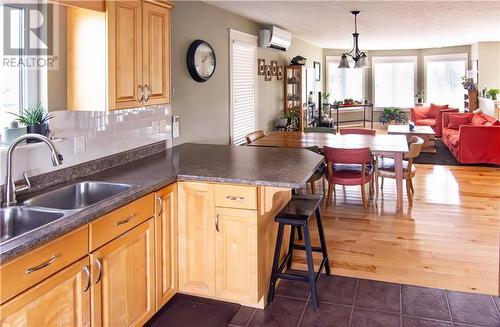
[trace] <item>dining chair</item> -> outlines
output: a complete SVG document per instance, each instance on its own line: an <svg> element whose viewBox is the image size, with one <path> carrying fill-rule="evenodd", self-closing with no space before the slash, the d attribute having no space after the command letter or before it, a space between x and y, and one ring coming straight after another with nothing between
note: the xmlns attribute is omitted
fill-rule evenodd
<svg viewBox="0 0 500 327"><path fill-rule="evenodd" d="M370 183L374 179L375 165L373 156L369 147L363 148L350 149L340 148L335 148L324 146L323 150L327 164L326 176L328 181L328 189L326 207L328 207L332 199L332 192L337 184L345 186L350 186L359 185L361 190L363 208L367 211L365 188L365 184Z"/></svg>
<svg viewBox="0 0 500 327"><path fill-rule="evenodd" d="M367 135L375 136L376 132L377 131L372 129L356 128L342 128L344 129L340 129L340 135L356 134Z"/></svg>
<svg viewBox="0 0 500 327"><path fill-rule="evenodd" d="M326 168L324 163L321 163L306 183L310 183L311 189L311 193L315 195L315 182L321 179L322 183L322 187L323 197L325 196L325 179L324 177ZM319 146L311 146L311 147L304 148L308 150L318 154L322 154L320 150Z"/></svg>
<svg viewBox="0 0 500 327"><path fill-rule="evenodd" d="M416 167L413 163L413 159L419 156L424 142L425 141L421 138L413 135L409 142L409 151L404 155L403 168L403 178L406 182L406 186L408 202L410 207L412 206L413 202L414 189L412 179L415 175L416 171ZM376 179L378 180L378 177L381 177L381 185L380 189L383 190L384 178L396 178L395 169L394 159L390 158L380 158L378 161L378 166Z"/></svg>
<svg viewBox="0 0 500 327"><path fill-rule="evenodd" d="M249 134L245 136L247 144L247 145L250 144L255 141L265 136L265 135L264 131L260 130L258 131L256 131Z"/></svg>

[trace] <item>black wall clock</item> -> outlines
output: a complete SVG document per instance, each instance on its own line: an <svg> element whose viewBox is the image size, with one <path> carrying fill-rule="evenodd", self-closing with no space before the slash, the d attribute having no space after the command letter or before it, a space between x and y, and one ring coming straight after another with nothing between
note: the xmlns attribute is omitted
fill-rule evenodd
<svg viewBox="0 0 500 327"><path fill-rule="evenodd" d="M210 44L202 40L194 40L190 46L187 53L187 64L188 70L193 79L199 82L204 82L210 79L215 72L216 64L216 60L215 53L213 49Z"/></svg>

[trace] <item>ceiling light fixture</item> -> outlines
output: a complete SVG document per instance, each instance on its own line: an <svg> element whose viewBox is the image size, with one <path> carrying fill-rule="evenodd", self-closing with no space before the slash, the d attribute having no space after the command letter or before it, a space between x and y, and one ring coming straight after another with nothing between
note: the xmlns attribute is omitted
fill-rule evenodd
<svg viewBox="0 0 500 327"><path fill-rule="evenodd" d="M338 68L342 69L346 68L350 68L347 56L351 57L355 61L354 68L366 68L370 67L368 59L366 53L359 50L358 42L358 38L359 34L357 31L357 15L360 14L360 11L350 11L354 15L355 31L352 35L353 35L353 48L350 52L344 53L342 55Z"/></svg>

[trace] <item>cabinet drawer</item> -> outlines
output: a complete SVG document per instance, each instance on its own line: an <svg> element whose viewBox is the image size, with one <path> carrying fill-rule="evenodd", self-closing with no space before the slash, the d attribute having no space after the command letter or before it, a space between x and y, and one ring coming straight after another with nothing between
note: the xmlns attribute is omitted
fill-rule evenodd
<svg viewBox="0 0 500 327"><path fill-rule="evenodd" d="M222 207L235 208L257 210L257 187L248 186L232 185L215 185L215 205L218 207Z"/></svg>
<svg viewBox="0 0 500 327"><path fill-rule="evenodd" d="M143 222L154 215L154 195L150 194L142 198L124 206L112 212L107 214L95 221L89 224L90 244L90 252L96 249Z"/></svg>
<svg viewBox="0 0 500 327"><path fill-rule="evenodd" d="M0 295L2 303L32 286L43 280L49 276L81 258L88 253L88 225L61 237L27 253L0 266L0 280L1 286Z"/></svg>

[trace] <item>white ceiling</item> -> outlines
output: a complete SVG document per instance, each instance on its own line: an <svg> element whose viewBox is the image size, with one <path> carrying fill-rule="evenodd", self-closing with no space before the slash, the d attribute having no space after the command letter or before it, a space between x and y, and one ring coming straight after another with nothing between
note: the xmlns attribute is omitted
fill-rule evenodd
<svg viewBox="0 0 500 327"><path fill-rule="evenodd" d="M469 44L479 41L500 41L500 1L264 1L206 1L211 4L263 24L276 25L291 31L293 35L325 48L347 49L352 47L352 34L354 30L354 18L350 10L362 10L358 18L359 45L362 50L405 49L417 49Z"/></svg>

